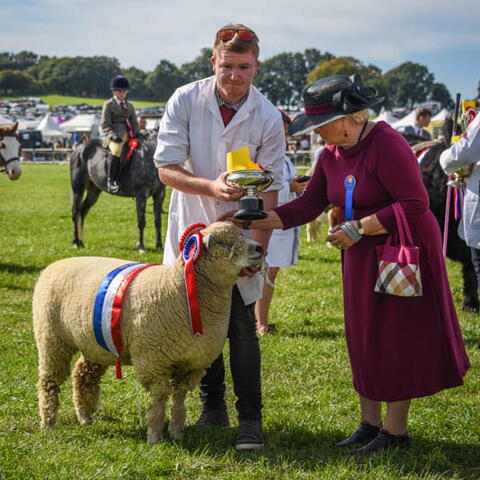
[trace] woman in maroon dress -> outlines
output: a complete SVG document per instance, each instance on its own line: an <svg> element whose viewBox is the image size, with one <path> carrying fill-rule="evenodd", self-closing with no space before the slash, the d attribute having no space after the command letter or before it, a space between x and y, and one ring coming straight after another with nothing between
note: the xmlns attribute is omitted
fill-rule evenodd
<svg viewBox="0 0 480 480"><path fill-rule="evenodd" d="M296 118L289 129L289 134L298 135L314 130L329 144L321 154L312 178L303 196L270 212L266 219L252 222L252 229L289 228L309 222L319 215L329 203L342 207L340 221L345 219L346 194L345 183L346 176L353 175L356 181L352 194L353 216L329 234L327 240L342 251L342 264L346 337L352 370L354 386L360 397L361 425L355 432L336 446L364 445L350 452L354 454L368 454L388 448L411 446L407 431L407 420L411 399L431 395L441 390L462 385L464 376L469 366L449 286L441 245L439 225L429 208L429 202L416 159L406 141L385 122L368 122L368 108L382 101L375 90L364 86L357 75L350 77L340 75L322 79L307 87L303 93L306 113ZM412 233L414 244L420 248L420 264L423 293L421 297L401 297L373 292L378 270L376 246L385 243L387 234L398 231L392 204L397 202L402 206ZM381 402L388 402L385 418L381 419ZM241 225L248 228L250 221Z"/></svg>

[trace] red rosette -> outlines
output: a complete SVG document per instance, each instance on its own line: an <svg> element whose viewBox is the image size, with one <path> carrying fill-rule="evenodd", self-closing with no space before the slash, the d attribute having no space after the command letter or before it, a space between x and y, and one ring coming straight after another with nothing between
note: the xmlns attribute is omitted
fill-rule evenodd
<svg viewBox="0 0 480 480"><path fill-rule="evenodd" d="M202 223L197 223L188 227L184 232L180 240L178 245L180 253L184 251L183 250L185 242L190 235L203 229L206 228L206 225Z"/></svg>

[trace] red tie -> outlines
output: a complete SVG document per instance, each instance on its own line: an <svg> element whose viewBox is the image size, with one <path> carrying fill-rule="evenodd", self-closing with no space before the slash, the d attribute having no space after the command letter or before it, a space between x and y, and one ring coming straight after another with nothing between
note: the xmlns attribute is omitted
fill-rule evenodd
<svg viewBox="0 0 480 480"><path fill-rule="evenodd" d="M120 103L121 109L125 112L127 112L127 108L124 101L121 101Z"/></svg>
<svg viewBox="0 0 480 480"><path fill-rule="evenodd" d="M236 112L236 110L225 105L222 105L219 107L220 109L221 114L224 124L226 127L231 120Z"/></svg>

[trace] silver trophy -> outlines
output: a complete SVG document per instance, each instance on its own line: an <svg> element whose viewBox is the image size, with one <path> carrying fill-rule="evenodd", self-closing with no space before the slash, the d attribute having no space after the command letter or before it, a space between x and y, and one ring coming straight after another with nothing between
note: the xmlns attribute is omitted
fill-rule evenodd
<svg viewBox="0 0 480 480"><path fill-rule="evenodd" d="M273 183L273 178L272 171L267 169L248 169L246 170L239 170L231 172L227 175L227 182L239 186L245 194L239 201L239 210L234 214L234 218L246 220L256 220L266 218L267 214L263 209L263 201L260 197L256 196L256 191L262 191Z"/></svg>

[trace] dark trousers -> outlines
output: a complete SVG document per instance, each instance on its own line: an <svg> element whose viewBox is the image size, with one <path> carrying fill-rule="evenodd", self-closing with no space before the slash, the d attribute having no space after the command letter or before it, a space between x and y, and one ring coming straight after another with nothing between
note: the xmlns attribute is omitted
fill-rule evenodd
<svg viewBox="0 0 480 480"><path fill-rule="evenodd" d="M259 343L256 333L256 321L254 311L254 304L245 305L237 287L234 286L232 294L232 303L228 333L230 349L230 365L234 391L237 398L236 406L240 419L261 419L261 383L260 379L261 361ZM218 409L223 405L225 388L225 372L223 354L221 354L208 369L200 384L200 396L205 407L209 410Z"/></svg>
<svg viewBox="0 0 480 480"><path fill-rule="evenodd" d="M472 247L470 248L471 252L471 256L472 262L477 279L479 287L480 287L480 249L477 249Z"/></svg>

